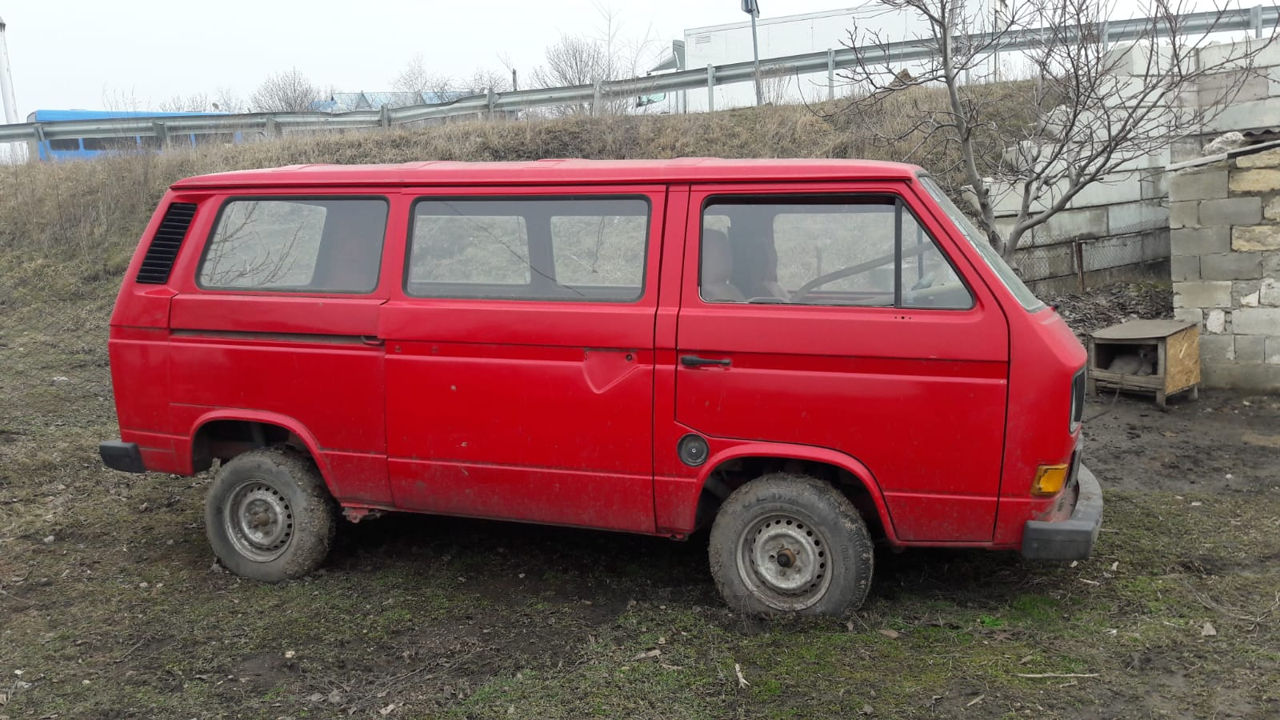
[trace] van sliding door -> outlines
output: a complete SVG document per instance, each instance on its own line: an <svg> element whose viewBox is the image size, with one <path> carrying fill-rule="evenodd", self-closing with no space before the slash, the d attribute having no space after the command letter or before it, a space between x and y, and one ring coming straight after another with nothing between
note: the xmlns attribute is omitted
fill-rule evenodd
<svg viewBox="0 0 1280 720"><path fill-rule="evenodd" d="M650 532L654 530L652 480L652 409L657 282L665 191L662 187L592 187L586 188L488 188L423 191L413 199L403 286L381 310L380 336L386 341L388 452L392 487L397 506L428 512Z"/></svg>

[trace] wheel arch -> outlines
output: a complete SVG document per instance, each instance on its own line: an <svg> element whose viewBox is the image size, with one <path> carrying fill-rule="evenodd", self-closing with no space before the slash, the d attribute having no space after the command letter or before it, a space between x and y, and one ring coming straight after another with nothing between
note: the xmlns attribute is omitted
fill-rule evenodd
<svg viewBox="0 0 1280 720"><path fill-rule="evenodd" d="M188 456L192 471L206 470L215 458L225 461L251 449L279 444L291 445L306 453L315 464L328 487L329 473L317 440L304 424L289 416L274 412L232 409L220 409L208 412L195 420L188 436L191 440Z"/></svg>
<svg viewBox="0 0 1280 720"><path fill-rule="evenodd" d="M801 445L766 443L743 443L713 453L702 467L697 480L698 489L695 525L702 527L709 523L728 494L746 482L770 471L781 470L818 477L832 484L850 499L864 517L873 533L882 536L893 545L899 544L883 494L871 470L855 457L831 449Z"/></svg>

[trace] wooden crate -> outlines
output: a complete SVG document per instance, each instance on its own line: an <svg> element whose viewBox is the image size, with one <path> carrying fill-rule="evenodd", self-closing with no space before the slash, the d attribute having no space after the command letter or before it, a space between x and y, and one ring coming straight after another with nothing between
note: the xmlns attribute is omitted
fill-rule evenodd
<svg viewBox="0 0 1280 720"><path fill-rule="evenodd" d="M1157 404L1164 409L1168 396L1189 390L1193 399L1198 398L1198 387L1200 382L1199 335L1197 324L1173 320L1135 320L1096 331L1090 336L1088 382L1091 395L1101 388L1154 394ZM1154 351L1154 372L1148 376L1113 371L1108 368L1118 355L1135 353L1143 346Z"/></svg>

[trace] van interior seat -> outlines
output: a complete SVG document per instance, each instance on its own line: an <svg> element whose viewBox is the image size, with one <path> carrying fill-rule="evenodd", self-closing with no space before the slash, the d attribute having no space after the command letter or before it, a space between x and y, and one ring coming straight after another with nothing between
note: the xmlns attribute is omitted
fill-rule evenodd
<svg viewBox="0 0 1280 720"><path fill-rule="evenodd" d="M710 302L745 302L747 298L730 280L733 275L734 260L728 237L724 232L713 229L704 229L702 238L700 292L703 299Z"/></svg>

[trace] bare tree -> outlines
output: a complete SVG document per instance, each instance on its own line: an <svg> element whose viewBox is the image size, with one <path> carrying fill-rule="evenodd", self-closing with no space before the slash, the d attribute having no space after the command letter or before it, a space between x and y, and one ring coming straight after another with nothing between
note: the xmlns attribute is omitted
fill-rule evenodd
<svg viewBox="0 0 1280 720"><path fill-rule="evenodd" d="M601 22L595 37L580 35L563 35L545 51L545 64L532 71L533 85L541 87L583 86L641 75L640 68L652 54L654 42L651 27L638 39L624 39L618 10L598 2L595 6ZM634 98L627 97L621 98L603 98L595 112L605 114L619 114L627 111L634 104ZM577 104L558 107L556 114L575 114L592 112L591 104Z"/></svg>
<svg viewBox="0 0 1280 720"><path fill-rule="evenodd" d="M215 111L233 114L243 113L248 111L247 103L229 87L219 87L210 108Z"/></svg>
<svg viewBox="0 0 1280 720"><path fill-rule="evenodd" d="M251 104L254 110L260 112L301 112L311 110L314 102L322 99L322 91L295 68L288 71L269 76L252 95Z"/></svg>
<svg viewBox="0 0 1280 720"><path fill-rule="evenodd" d="M205 112L211 109L211 101L206 93L197 93L187 96L175 96L158 104L156 109L162 112Z"/></svg>
<svg viewBox="0 0 1280 720"><path fill-rule="evenodd" d="M472 75L468 83L468 90L475 94L483 94L491 90L495 92L503 92L511 88L511 79L509 74L489 68L479 68Z"/></svg>
<svg viewBox="0 0 1280 720"><path fill-rule="evenodd" d="M1182 15L1191 11L1190 0L1144 0L1147 19L1137 43L1109 49L1097 33L1113 10L1108 0L1027 0L1005 15L986 16L961 0L876 0L889 9L918 16L928 28L920 40L932 56L904 72L900 61L891 66L883 37L851 30L848 44L864 62L845 73L855 92L847 107L867 129L885 127L886 108L910 120L881 139L912 144L908 160L927 154L940 180L957 177L993 246L1008 257L1028 233L1062 210L1084 189L1142 156L1163 151L1226 111L1254 69L1255 56L1275 37L1199 52L1210 35L1222 32L1217 23L1203 31L1185 27ZM1016 39L1030 41L1030 48L1005 55L1027 65L1029 80L995 85L998 49ZM997 229L995 205L1005 194L1013 195L1019 210L1002 232ZM1010 119L1010 106L1024 114Z"/></svg>
<svg viewBox="0 0 1280 720"><path fill-rule="evenodd" d="M404 93L425 94L440 96L445 96L452 90L453 82L448 76L430 71L425 66L424 59L421 54L416 54L392 82L393 90Z"/></svg>

